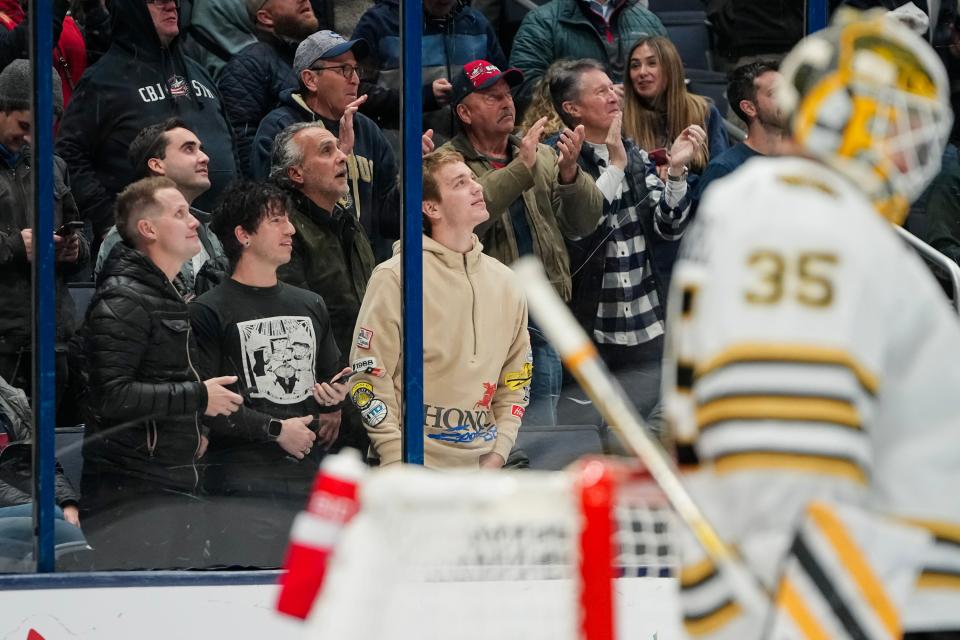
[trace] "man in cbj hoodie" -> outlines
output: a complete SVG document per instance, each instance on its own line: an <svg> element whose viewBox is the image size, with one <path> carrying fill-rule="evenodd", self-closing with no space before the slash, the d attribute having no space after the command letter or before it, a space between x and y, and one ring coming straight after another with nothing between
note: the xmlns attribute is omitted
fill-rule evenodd
<svg viewBox="0 0 960 640"><path fill-rule="evenodd" d="M209 211L219 193L236 174L235 150L231 131L215 84L201 67L180 50L177 0L116 0L111 6L113 42L107 53L85 73L61 122L56 151L67 161L76 185L74 190L81 215L92 222L96 238L102 238L113 223L113 203L117 193L134 179L134 169L127 159L127 148L142 128L176 116L203 141L206 154L210 157L210 189L193 205Z"/></svg>
<svg viewBox="0 0 960 640"><path fill-rule="evenodd" d="M473 228L490 218L482 190L460 153L444 148L423 157L423 198L424 372L424 465L433 468L502 468L515 442L528 400L532 369L525 297L511 269L486 254ZM351 359L356 376L349 396L360 412L381 467L401 462L400 398L402 391L402 376L400 255L396 255L373 271L358 317Z"/></svg>

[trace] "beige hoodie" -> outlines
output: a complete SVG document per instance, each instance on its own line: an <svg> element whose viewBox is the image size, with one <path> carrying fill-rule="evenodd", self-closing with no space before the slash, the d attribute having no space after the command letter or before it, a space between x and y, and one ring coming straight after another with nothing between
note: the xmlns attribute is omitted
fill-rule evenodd
<svg viewBox="0 0 960 640"><path fill-rule="evenodd" d="M426 467L477 467L481 455L494 451L506 459L513 446L529 396L532 362L527 324L527 305L514 274L508 267L482 253L482 243L473 235L474 247L465 255L447 248L425 235L423 241L424 323L424 447ZM382 466L402 461L400 402L402 379L400 255L396 255L376 268L371 276L355 328L351 361L358 374L352 379L350 398L359 409Z"/></svg>

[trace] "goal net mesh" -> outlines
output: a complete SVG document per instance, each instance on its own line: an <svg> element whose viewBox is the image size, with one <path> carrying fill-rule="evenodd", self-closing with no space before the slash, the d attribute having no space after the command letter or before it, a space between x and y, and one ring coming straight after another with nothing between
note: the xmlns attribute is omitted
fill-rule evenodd
<svg viewBox="0 0 960 640"><path fill-rule="evenodd" d="M584 578L592 564L606 566L612 578L671 576L677 563L669 538L673 517L663 498L648 479L615 481L612 502L606 512L610 533L607 556L582 552L585 515L581 473L565 472L437 473L415 467L371 473L360 488L360 511L348 525L334 551L319 600L309 622L312 638L336 638L345 640L513 638L562 640L592 637L582 631Z"/></svg>

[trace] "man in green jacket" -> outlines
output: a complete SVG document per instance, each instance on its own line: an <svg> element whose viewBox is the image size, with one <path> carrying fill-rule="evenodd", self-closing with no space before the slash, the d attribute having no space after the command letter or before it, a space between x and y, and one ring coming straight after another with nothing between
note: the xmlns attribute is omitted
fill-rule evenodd
<svg viewBox="0 0 960 640"><path fill-rule="evenodd" d="M602 196L590 176L579 169L577 162L584 133L582 127L561 132L558 142L559 156L551 147L539 143L545 119L537 123L521 138L513 135L516 113L509 88L522 82L523 74L514 68L502 71L484 59L469 62L454 78L452 104L461 124L461 132L444 146L459 152L482 186L490 217L476 228L486 253L509 266L522 255L534 254L541 260L559 295L569 301L572 292L570 268L564 237L577 238L587 236L595 230L602 212ZM555 424L555 406L563 379L559 357L532 323L530 329L534 360L534 377L531 387L531 403L525 416L525 424Z"/></svg>
<svg viewBox="0 0 960 640"><path fill-rule="evenodd" d="M551 63L562 58L578 59L589 58L597 60L604 64L608 74L615 83L622 83L627 62L626 58L633 43L643 36L668 35L659 18L646 8L642 0L553 0L527 13L513 42L510 57L510 65L518 68L524 73L525 81L517 93L517 99L524 108L528 102L533 89Z"/></svg>
<svg viewBox="0 0 960 640"><path fill-rule="evenodd" d="M270 178L290 194L294 209L290 213L290 219L296 229L291 260L278 268L278 276L282 281L314 292L322 296L329 312L333 336L340 353L349 353L353 340L353 330L375 261L370 242L361 224L351 212L343 207L343 200L349 192L347 181L347 156L339 149L337 137L318 122L303 122L286 127L276 138L270 173ZM345 411L339 444L366 451L368 442L356 412Z"/></svg>

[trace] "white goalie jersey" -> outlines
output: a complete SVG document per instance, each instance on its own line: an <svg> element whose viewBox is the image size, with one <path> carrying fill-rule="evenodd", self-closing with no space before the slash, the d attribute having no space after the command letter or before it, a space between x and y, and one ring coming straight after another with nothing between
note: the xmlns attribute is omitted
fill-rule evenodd
<svg viewBox="0 0 960 640"><path fill-rule="evenodd" d="M960 629L960 351L960 323L924 264L850 182L821 164L798 158L759 158L709 188L683 244L671 287L664 399L668 420L679 449L694 454L690 486L723 536L734 544L787 612L790 634L766 621L782 637L896 637L900 628L910 631ZM760 637L738 628L738 606L726 596L710 563L691 548L681 576L686 627L692 636ZM823 505L845 505L880 518L875 526L863 525L872 516L848 515L843 506L831 510ZM790 560L804 570L786 583ZM883 540L879 532L889 525L892 534Z"/></svg>

